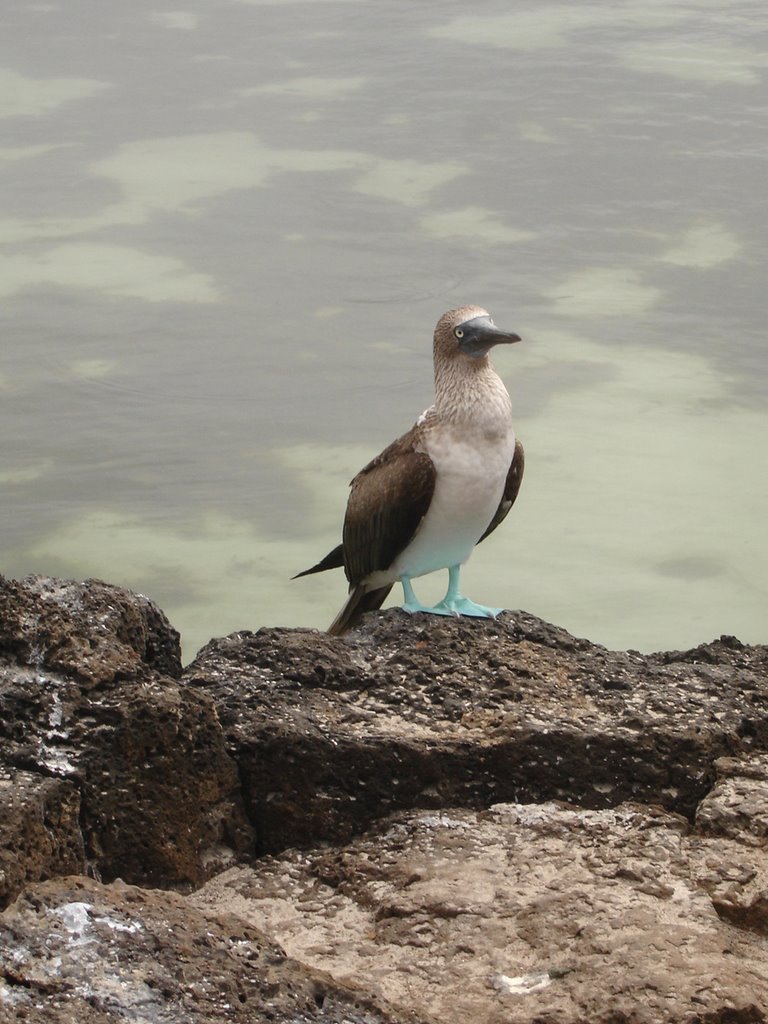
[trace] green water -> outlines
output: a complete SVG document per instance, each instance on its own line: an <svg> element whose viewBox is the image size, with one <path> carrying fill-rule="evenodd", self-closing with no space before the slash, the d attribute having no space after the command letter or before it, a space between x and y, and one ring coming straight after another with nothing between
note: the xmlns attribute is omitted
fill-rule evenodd
<svg viewBox="0 0 768 1024"><path fill-rule="evenodd" d="M465 5L384 1L198 2L168 10L140 0L128 5L14 2L4 8L0 48L0 302L4 335L0 355L0 572L102 577L153 596L183 633L187 657L211 636L267 624L326 626L344 599L341 573L294 582L288 579L338 542L349 477L431 403L431 331L444 309L476 302L525 341L495 358L513 398L528 461L521 496L503 528L479 548L462 575L467 594L486 604L523 608L612 647L683 648L724 633L766 643L768 454L765 318L768 53L762 46L768 15L762 5L722 0L559 4L486 2L469 14ZM420 585L424 598L442 596L444 577Z"/></svg>

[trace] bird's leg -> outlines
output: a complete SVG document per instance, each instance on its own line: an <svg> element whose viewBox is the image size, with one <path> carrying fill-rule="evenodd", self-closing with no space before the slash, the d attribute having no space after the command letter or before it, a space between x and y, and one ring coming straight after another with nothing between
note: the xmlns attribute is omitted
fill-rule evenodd
<svg viewBox="0 0 768 1024"><path fill-rule="evenodd" d="M486 607L461 596L459 587L461 565L456 565L449 568L449 586L444 599L434 606L425 606L417 599L411 583L411 578L406 575L400 577L405 600L401 607L408 613L423 612L448 616L456 616L463 615L477 617L495 618L504 609Z"/></svg>
<svg viewBox="0 0 768 1024"><path fill-rule="evenodd" d="M432 609L420 603L416 596L411 583L411 577L404 575L399 578L403 589L404 599L402 609L409 613L422 612L431 612Z"/></svg>
<svg viewBox="0 0 768 1024"><path fill-rule="evenodd" d="M461 596L459 586L461 565L454 565L449 568L449 584L447 592L443 600L429 610L435 614L454 615L495 618L504 609L486 607Z"/></svg>

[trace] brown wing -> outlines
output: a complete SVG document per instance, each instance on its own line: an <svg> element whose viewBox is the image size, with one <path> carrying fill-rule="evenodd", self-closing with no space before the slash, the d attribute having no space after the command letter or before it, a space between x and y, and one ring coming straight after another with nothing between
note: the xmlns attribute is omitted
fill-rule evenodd
<svg viewBox="0 0 768 1024"><path fill-rule="evenodd" d="M352 481L343 532L344 569L352 587L375 571L387 569L413 537L430 504L434 490L436 473L430 457L416 449L417 432L413 429L392 444L366 466Z"/></svg>
<svg viewBox="0 0 768 1024"><path fill-rule="evenodd" d="M501 501L490 524L478 542L479 543L489 536L505 518L515 501L521 485L524 468L524 450L520 441L516 440L513 458L507 476L504 490Z"/></svg>

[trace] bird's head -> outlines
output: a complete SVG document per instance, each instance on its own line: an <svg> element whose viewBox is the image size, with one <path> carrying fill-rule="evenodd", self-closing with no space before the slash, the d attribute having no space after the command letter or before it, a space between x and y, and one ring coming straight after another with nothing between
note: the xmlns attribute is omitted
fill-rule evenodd
<svg viewBox="0 0 768 1024"><path fill-rule="evenodd" d="M453 361L457 359L484 360L491 348L498 344L513 343L522 340L517 334L504 331L496 327L487 311L479 306L466 306L446 312L441 317L436 326L434 337L434 353L436 359Z"/></svg>

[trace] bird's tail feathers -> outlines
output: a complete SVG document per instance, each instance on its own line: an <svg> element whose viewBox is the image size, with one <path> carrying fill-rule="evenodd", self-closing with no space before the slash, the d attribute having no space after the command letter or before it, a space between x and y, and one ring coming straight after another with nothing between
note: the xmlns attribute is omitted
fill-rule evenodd
<svg viewBox="0 0 768 1024"><path fill-rule="evenodd" d="M296 579L301 577L331 569L343 567L344 563L343 554L343 545L340 544L330 552L314 566L295 575L292 579Z"/></svg>
<svg viewBox="0 0 768 1024"><path fill-rule="evenodd" d="M362 583L356 585L351 591L345 604L327 630L330 635L341 636L358 623L365 613L380 608L392 588L393 584L389 584L383 587L369 590Z"/></svg>

